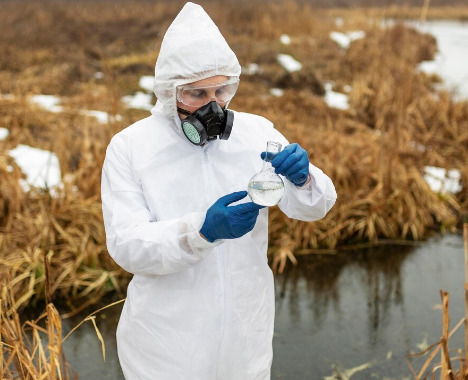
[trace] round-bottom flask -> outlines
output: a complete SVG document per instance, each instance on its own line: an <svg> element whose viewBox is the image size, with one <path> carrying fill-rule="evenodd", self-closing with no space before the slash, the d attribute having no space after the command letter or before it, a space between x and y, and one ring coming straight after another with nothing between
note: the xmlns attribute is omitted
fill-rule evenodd
<svg viewBox="0 0 468 380"><path fill-rule="evenodd" d="M259 205L266 206L273 206L279 203L284 194L284 183L280 176L276 174L272 165L271 162L274 158L281 150L281 144L276 142L268 142L267 145L266 154L263 161L263 166L261 171L253 176L249 182L248 187L248 193L253 202Z"/></svg>

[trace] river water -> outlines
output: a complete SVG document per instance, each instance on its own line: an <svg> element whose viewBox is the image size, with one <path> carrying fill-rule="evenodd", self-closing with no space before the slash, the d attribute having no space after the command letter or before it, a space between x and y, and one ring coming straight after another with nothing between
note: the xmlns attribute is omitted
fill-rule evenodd
<svg viewBox="0 0 468 380"><path fill-rule="evenodd" d="M431 74L434 73L438 74L444 82L443 87L453 92L454 98L458 100L468 99L468 21L428 21L422 24L418 22L414 21L407 23L425 33L429 33L435 37L438 45L438 52L434 60L423 62L419 67L424 71Z"/></svg>
<svg viewBox="0 0 468 380"><path fill-rule="evenodd" d="M464 299L463 290L464 276L463 238L458 235L448 235L442 238L424 243L420 246L391 246L345 252L333 255L312 255L301 258L300 266L289 265L285 273L276 277L276 309L272 379L324 379L333 375L333 368L343 375L355 369L352 379L398 379L409 378L410 372L404 360L405 354L419 352L427 345L439 341L442 329L442 314L440 308L440 288L450 292L450 313L453 327L464 316ZM97 317L98 326L105 340L107 361L103 362L100 343L91 323L87 322L74 332L64 344L67 360L83 379L124 379L119 366L116 350L115 332L121 309L119 305L105 311ZM463 336L464 331L462 326L450 341L450 348L464 347ZM65 334L85 317L85 313L64 321ZM421 368L422 360L414 362L415 368Z"/></svg>

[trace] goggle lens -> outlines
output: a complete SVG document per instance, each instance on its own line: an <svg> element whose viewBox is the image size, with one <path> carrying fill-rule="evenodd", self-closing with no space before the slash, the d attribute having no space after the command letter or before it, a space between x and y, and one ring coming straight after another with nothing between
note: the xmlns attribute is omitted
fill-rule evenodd
<svg viewBox="0 0 468 380"><path fill-rule="evenodd" d="M223 83L200 87L194 87L189 85L185 85L177 87L177 100L182 103L188 106L193 106L200 107L210 102L214 97L218 103L225 103L232 99L236 92L239 84L237 77L235 80L230 80Z"/></svg>

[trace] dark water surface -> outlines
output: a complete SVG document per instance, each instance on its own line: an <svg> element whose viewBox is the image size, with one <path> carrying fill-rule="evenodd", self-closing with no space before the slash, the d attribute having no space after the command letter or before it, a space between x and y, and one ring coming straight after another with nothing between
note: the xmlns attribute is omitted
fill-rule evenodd
<svg viewBox="0 0 468 380"><path fill-rule="evenodd" d="M425 344L432 344L440 339L442 328L442 313L440 309L440 288L450 292L450 303L451 329L464 316L463 284L464 280L463 253L463 238L457 235L449 235L440 239L431 241L419 247L394 246L346 252L335 255L316 255L303 257L298 268L290 265L285 274L276 277L276 312L272 379L333 379L334 369L340 373L343 379L410 379L410 372L404 360L405 354L421 351ZM86 322L70 336L64 344L67 360L78 373L81 379L124 379L119 366L116 350L115 332L122 304L101 313L96 319L106 344L106 364L102 360L101 347L91 322ZM464 348L463 325L450 340L450 348ZM65 320L65 334L88 314L84 314ZM423 363L423 359L413 363L419 369Z"/></svg>

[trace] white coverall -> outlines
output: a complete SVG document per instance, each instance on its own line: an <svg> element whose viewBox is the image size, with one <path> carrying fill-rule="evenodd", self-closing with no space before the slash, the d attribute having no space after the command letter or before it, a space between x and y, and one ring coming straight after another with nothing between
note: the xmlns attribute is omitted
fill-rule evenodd
<svg viewBox="0 0 468 380"><path fill-rule="evenodd" d="M274 285L272 273L267 262L267 234L268 208L261 209L253 230L240 238L208 242L199 235L208 208L222 196L246 189L250 178L262 168L261 152L265 150L267 141L278 141L285 147L289 143L265 118L245 113L235 112L233 129L228 140L215 140L202 147L193 145L183 134L176 109L175 86L217 75L240 76L240 65L216 26L200 6L188 2L169 28L164 38L156 65L154 90L158 100L149 117L135 123L114 136L108 147L102 173L102 200L108 250L115 262L134 276L128 287L128 292L117 330L118 355L126 380L231 380L270 379L274 317ZM302 188L298 188L285 178L285 194L278 206L288 217L306 221L313 221L323 218L336 201L336 193L332 182L321 170L310 164L309 171L313 179ZM240 202L251 201L247 197Z"/></svg>

